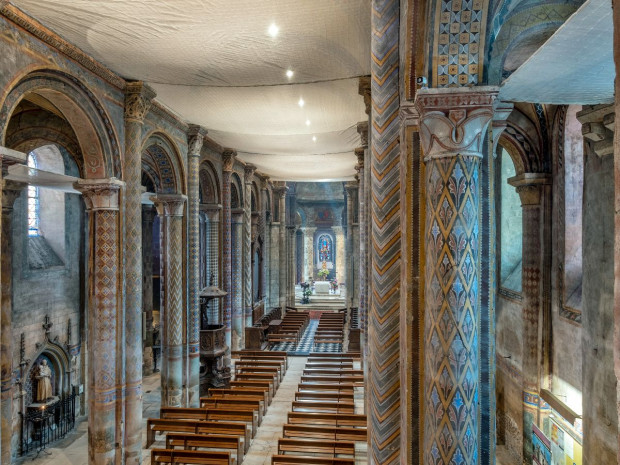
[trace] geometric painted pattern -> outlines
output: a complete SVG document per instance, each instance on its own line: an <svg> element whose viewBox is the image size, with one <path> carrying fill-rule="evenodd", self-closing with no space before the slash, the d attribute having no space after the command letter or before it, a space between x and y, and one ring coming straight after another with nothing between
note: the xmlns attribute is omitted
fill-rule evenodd
<svg viewBox="0 0 620 465"><path fill-rule="evenodd" d="M424 463L433 465L476 464L478 459L478 396L479 350L477 326L479 300L479 156L456 156L428 160L426 166L426 228L425 323L425 397Z"/></svg>
<svg viewBox="0 0 620 465"><path fill-rule="evenodd" d="M368 330L369 360L368 369L369 463L382 464L400 464L401 405L400 398L400 281L401 277L400 170L399 65L399 29L400 2L395 0L374 0L372 4L371 73L372 126L371 193L371 244L372 264L371 293L368 315Z"/></svg>
<svg viewBox="0 0 620 465"><path fill-rule="evenodd" d="M482 76L482 57L484 53L484 33L488 0L440 0L436 6L435 31L433 58L435 69L433 76L433 87L449 87L473 85L477 85Z"/></svg>
<svg viewBox="0 0 620 465"><path fill-rule="evenodd" d="M223 162L222 185L222 248L223 290L228 293L223 298L223 321L218 322L225 326L225 339L226 345L230 348L232 345L232 337L231 333L232 325L232 250L231 237L232 233L231 228L231 190L232 172L235 154L232 150L225 150L222 155Z"/></svg>

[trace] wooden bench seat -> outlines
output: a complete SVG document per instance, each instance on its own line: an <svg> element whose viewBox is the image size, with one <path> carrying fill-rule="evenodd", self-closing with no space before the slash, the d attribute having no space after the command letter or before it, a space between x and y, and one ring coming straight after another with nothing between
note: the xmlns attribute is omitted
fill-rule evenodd
<svg viewBox="0 0 620 465"><path fill-rule="evenodd" d="M323 440L319 441L303 439L289 438L280 438L278 441L278 454L282 455L288 452L298 454L323 454L333 457L339 455L355 456L355 443L351 441L333 441Z"/></svg>
<svg viewBox="0 0 620 465"><path fill-rule="evenodd" d="M292 411L297 412L320 412L343 413L351 414L355 413L355 403L348 401L342 401L338 402L330 401L300 400L292 401Z"/></svg>
<svg viewBox="0 0 620 465"><path fill-rule="evenodd" d="M250 355L242 354L237 357L238 360L249 361L254 361L258 360L263 361L279 361L282 363L284 370L288 369L288 358L280 356L260 355L253 355L255 354Z"/></svg>
<svg viewBox="0 0 620 465"><path fill-rule="evenodd" d="M351 458L316 457L310 456L288 455L273 455L271 461L272 465L355 465L355 460Z"/></svg>
<svg viewBox="0 0 620 465"><path fill-rule="evenodd" d="M173 432L199 434L216 434L233 435L238 436L243 439L245 453L248 450L251 438L251 432L247 425L243 423L212 421L186 420L178 419L159 419L149 418L147 421L147 435L146 448L149 448L155 440L156 433L169 433Z"/></svg>
<svg viewBox="0 0 620 465"><path fill-rule="evenodd" d="M353 366L352 362L336 362L332 363L328 362L314 362L306 364L305 369L322 369L329 368L341 370L342 369L353 369Z"/></svg>
<svg viewBox="0 0 620 465"><path fill-rule="evenodd" d="M342 401L340 400L349 401L354 401L354 394L352 391L346 392L313 391L299 391L295 393L295 400L315 400Z"/></svg>
<svg viewBox="0 0 620 465"><path fill-rule="evenodd" d="M262 421L263 413L261 407L261 400L249 400L236 397L232 398L224 398L202 397L201 396L200 401L201 408L214 409L227 409L231 411L239 412L248 411L248 410L252 411L257 419L257 424L260 425Z"/></svg>
<svg viewBox="0 0 620 465"><path fill-rule="evenodd" d="M309 357L310 358L314 357L329 358L350 357L359 360L361 356L359 352L335 352L331 353L315 352L310 352Z"/></svg>
<svg viewBox="0 0 620 465"><path fill-rule="evenodd" d="M243 444L238 436L224 435L201 435L178 433L170 433L166 435L166 449L178 449L195 450L196 448L209 449L227 449L234 452L236 461L240 464L243 460L244 453L243 448Z"/></svg>
<svg viewBox="0 0 620 465"><path fill-rule="evenodd" d="M279 385L278 377L267 373L245 372L235 374L235 380L243 381L244 380L255 380L259 381L270 382L274 384L274 388L276 391Z"/></svg>
<svg viewBox="0 0 620 465"><path fill-rule="evenodd" d="M326 426L303 425L289 424L283 425L283 437L288 438L325 439L332 440L367 441L367 432L365 428Z"/></svg>
<svg viewBox="0 0 620 465"><path fill-rule="evenodd" d="M356 427L367 428L367 416L363 414L351 414L307 412L289 412L287 418L287 423L292 424L321 425Z"/></svg>
<svg viewBox="0 0 620 465"><path fill-rule="evenodd" d="M323 384L331 383L335 384L346 383L352 383L358 386L364 386L364 380L363 376L357 375L349 375L337 376L331 375L323 376L316 374L312 375L304 375L301 379L302 383L325 383Z"/></svg>
<svg viewBox="0 0 620 465"><path fill-rule="evenodd" d="M298 391L319 391L354 392L355 385L352 383L337 383L339 384L331 383L299 383L298 386Z"/></svg>
<svg viewBox="0 0 620 465"><path fill-rule="evenodd" d="M250 366L252 365L245 366L241 366L235 365L235 374L246 373L256 373L271 374L276 377L279 384L282 379L281 371L277 368L258 366Z"/></svg>
<svg viewBox="0 0 620 465"><path fill-rule="evenodd" d="M210 465L231 465L236 463L231 456L230 452L220 451L202 451L186 450L164 449L153 449L151 452L151 465L170 464L180 465L185 464Z"/></svg>
<svg viewBox="0 0 620 465"><path fill-rule="evenodd" d="M257 431L258 425L258 412L251 408L242 409L220 408L206 408L162 407L160 410L160 418L165 419L179 419L202 420L218 421L241 422L245 423L251 427L251 436L254 437Z"/></svg>
<svg viewBox="0 0 620 465"><path fill-rule="evenodd" d="M275 390L272 382L268 382L255 380L239 380L235 379L234 381L230 381L229 384L231 388L245 388L262 389L268 392L270 397L269 402L270 404L272 399L275 394Z"/></svg>
<svg viewBox="0 0 620 465"><path fill-rule="evenodd" d="M352 369L334 368L304 368L303 375L310 375L315 374L319 375L324 376L332 374L341 376L342 375L354 375L363 376L363 370Z"/></svg>

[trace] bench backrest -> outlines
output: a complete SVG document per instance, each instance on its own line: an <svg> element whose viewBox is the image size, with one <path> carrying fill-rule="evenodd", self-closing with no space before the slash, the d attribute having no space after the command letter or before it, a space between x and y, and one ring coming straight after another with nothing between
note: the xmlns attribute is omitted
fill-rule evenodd
<svg viewBox="0 0 620 465"><path fill-rule="evenodd" d="M351 441L330 441L326 440L320 441L291 438L280 438L278 441L278 454L282 454L286 452L303 453L317 453L328 454L332 456L337 455L355 455L355 443Z"/></svg>
<svg viewBox="0 0 620 465"><path fill-rule="evenodd" d="M351 458L342 458L320 457L285 455L273 455L271 462L272 465L355 465L355 460Z"/></svg>
<svg viewBox="0 0 620 465"><path fill-rule="evenodd" d="M220 451L200 451L184 450L162 449L153 449L151 455L151 465L171 463L169 464L189 464L212 465L231 465L231 461L230 452Z"/></svg>
<svg viewBox="0 0 620 465"><path fill-rule="evenodd" d="M230 449L234 451L239 462L243 459L243 442L238 436L226 435L201 435L177 433L169 433L166 437L166 449L173 449L179 447L182 449L187 449L193 447L224 449Z"/></svg>
<svg viewBox="0 0 620 465"><path fill-rule="evenodd" d="M367 416L362 414L321 413L301 412L289 412L287 418L289 424L326 425L360 427L367 427Z"/></svg>

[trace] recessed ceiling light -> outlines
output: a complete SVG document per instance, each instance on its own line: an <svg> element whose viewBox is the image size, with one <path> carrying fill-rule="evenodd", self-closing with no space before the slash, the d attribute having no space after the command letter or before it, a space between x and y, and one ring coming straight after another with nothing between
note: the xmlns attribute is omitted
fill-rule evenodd
<svg viewBox="0 0 620 465"><path fill-rule="evenodd" d="M311 123L310 120L306 120L306 126L310 126Z"/></svg>
<svg viewBox="0 0 620 465"><path fill-rule="evenodd" d="M313 136L312 139L313 142L316 142L317 139L316 136Z"/></svg>
<svg viewBox="0 0 620 465"><path fill-rule="evenodd" d="M289 70L286 71L286 75L289 79L293 77L294 73L293 71L289 69Z"/></svg>
<svg viewBox="0 0 620 465"><path fill-rule="evenodd" d="M279 31L279 30L278 26L274 23L273 23L269 26L268 31L269 35L275 38L277 35Z"/></svg>
<svg viewBox="0 0 620 465"><path fill-rule="evenodd" d="M304 102L303 98L300 97L299 102L298 100L298 105L301 107L303 107L305 103L305 100Z"/></svg>

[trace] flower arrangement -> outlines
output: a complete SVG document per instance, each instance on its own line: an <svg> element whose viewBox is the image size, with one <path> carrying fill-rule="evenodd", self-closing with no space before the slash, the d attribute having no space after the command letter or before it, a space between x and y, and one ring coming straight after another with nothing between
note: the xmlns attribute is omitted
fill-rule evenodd
<svg viewBox="0 0 620 465"><path fill-rule="evenodd" d="M318 270L317 274L321 280L326 280L326 279L329 274L329 270L325 268Z"/></svg>
<svg viewBox="0 0 620 465"><path fill-rule="evenodd" d="M301 303L304 304L309 304L310 302L310 296L312 295L312 291L310 288L310 284L308 283L302 283L301 286L303 290L302 292L302 296Z"/></svg>
<svg viewBox="0 0 620 465"><path fill-rule="evenodd" d="M334 292L337 291L339 283L338 285L338 283L337 278L334 278L331 282L332 291Z"/></svg>

